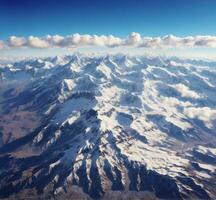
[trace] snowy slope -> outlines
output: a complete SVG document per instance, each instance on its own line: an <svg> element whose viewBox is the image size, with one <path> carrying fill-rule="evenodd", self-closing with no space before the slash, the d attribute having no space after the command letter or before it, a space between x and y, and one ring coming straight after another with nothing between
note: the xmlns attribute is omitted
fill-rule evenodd
<svg viewBox="0 0 216 200"><path fill-rule="evenodd" d="M122 56L90 57L73 55L69 56L40 59L24 60L16 63L2 65L0 69L0 164L0 197L7 197L15 193L22 194L24 190L34 191L38 195L44 194L54 196L68 193L73 185L76 185L93 198L101 197L111 190L130 191L148 191L160 198L180 199L189 198L212 199L216 198L216 151L216 67L210 62L188 60Z"/></svg>

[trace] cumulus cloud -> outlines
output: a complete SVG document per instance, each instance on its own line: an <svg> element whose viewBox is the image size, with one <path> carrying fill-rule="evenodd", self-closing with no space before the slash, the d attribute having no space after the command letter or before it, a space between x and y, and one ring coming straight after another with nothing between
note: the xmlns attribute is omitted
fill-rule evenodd
<svg viewBox="0 0 216 200"><path fill-rule="evenodd" d="M7 43L10 47L22 47L26 45L26 39L22 37L11 36L11 38L10 36L8 40Z"/></svg>
<svg viewBox="0 0 216 200"><path fill-rule="evenodd" d="M216 36L199 36L195 38L197 39L196 40L194 44L196 46L204 46L204 47L206 46L214 48L216 48Z"/></svg>
<svg viewBox="0 0 216 200"><path fill-rule="evenodd" d="M31 36L30 36L27 41L27 46L35 48L49 48L50 46L49 42L45 39L41 38L43 39L37 37Z"/></svg>
<svg viewBox="0 0 216 200"><path fill-rule="evenodd" d="M173 86L181 95L183 97L187 97L197 99L201 98L200 94L197 93L189 88L185 85L180 83L181 84L177 84Z"/></svg>
<svg viewBox="0 0 216 200"><path fill-rule="evenodd" d="M115 37L111 35L107 36L103 35L100 36L96 35L81 35L77 33L75 34L64 37L58 35L52 36L48 35L47 37L46 35L46 40L50 45L50 47L65 47L67 48L85 46L103 46L112 47L121 45L122 39Z"/></svg>
<svg viewBox="0 0 216 200"><path fill-rule="evenodd" d="M196 118L203 121L207 127L212 128L213 126L212 122L216 120L216 110L212 109L208 107L188 107L183 109L185 110L183 111L185 115L186 115L190 118Z"/></svg>
<svg viewBox="0 0 216 200"><path fill-rule="evenodd" d="M89 34L82 35L78 33L66 36L54 35L55 36L48 35L44 37L37 37L33 36L25 37L21 37L11 36L5 41L0 42L0 48L6 47L11 48L21 48L25 47L30 48L74 48L86 46L91 46L114 47L130 47L153 48L169 48L192 47L201 47L216 48L216 36L196 36L178 37L173 35L169 35L161 37L142 37L139 33L133 32L125 38L121 38L110 35L87 35Z"/></svg>
<svg viewBox="0 0 216 200"><path fill-rule="evenodd" d="M163 97L163 102L162 100L163 105L169 105L169 107L176 108L179 106L183 107L187 107L193 105L188 101L181 101L176 98L172 97Z"/></svg>
<svg viewBox="0 0 216 200"><path fill-rule="evenodd" d="M142 43L142 38L140 34L135 32L133 32L127 37L129 38L125 39L126 40L121 42L126 44L124 45L127 45L132 46L130 45L134 46L139 45Z"/></svg>

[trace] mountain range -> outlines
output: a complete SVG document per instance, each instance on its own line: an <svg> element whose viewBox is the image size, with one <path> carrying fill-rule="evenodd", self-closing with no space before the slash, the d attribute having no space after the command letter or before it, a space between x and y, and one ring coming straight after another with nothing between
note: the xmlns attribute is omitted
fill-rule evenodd
<svg viewBox="0 0 216 200"><path fill-rule="evenodd" d="M189 59L118 55L108 56L97 56L71 55L32 59L24 59L20 61L0 64L0 199L23 199L28 197L34 199L121 199L134 198L141 199L216 199L216 62Z"/></svg>

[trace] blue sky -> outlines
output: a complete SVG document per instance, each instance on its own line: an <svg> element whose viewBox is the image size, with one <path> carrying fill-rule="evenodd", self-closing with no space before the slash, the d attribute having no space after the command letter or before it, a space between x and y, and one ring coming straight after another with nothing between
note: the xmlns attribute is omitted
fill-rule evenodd
<svg viewBox="0 0 216 200"><path fill-rule="evenodd" d="M22 36L27 36L31 35L38 36L42 36L48 34L56 34L65 35L73 33L88 34L111 34L119 36L125 36L131 32L138 32L143 35L154 36L159 36L169 34L179 35L177 36L216 34L216 28L215 24L216 18L216 0L127 0L76 0L0 0L0 24L1 30L0 35L0 39L5 39L11 35Z"/></svg>
<svg viewBox="0 0 216 200"><path fill-rule="evenodd" d="M152 37L168 35L170 34L181 37L201 35L215 35L216 31L216 0L127 0L41 0L0 0L0 40L6 41L9 37L14 35L18 37L27 37L31 35L38 37L42 37L48 34L53 35L57 34L64 36L76 33L83 34L88 34L107 35L111 34L118 37L125 37L132 32L137 32L144 36L150 36ZM4 53L7 54L8 50Z"/></svg>

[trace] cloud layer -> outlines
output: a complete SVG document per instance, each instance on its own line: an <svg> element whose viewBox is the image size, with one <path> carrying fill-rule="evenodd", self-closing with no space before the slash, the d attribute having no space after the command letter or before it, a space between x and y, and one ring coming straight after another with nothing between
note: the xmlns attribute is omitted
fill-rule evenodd
<svg viewBox="0 0 216 200"><path fill-rule="evenodd" d="M44 37L37 37L33 36L25 37L19 37L13 36L9 37L6 41L0 41L0 49L9 48L44 48L42 49L51 48L75 48L88 46L109 47L124 47L124 46L128 47L157 48L169 48L192 47L201 47L216 48L216 36L196 36L178 37L173 35L169 35L161 37L143 37L138 33L132 32L129 36L125 38L121 38L111 35L105 36L107 35L82 35L77 33L72 35L65 36L65 37L58 35L53 35L55 36L48 35Z"/></svg>

